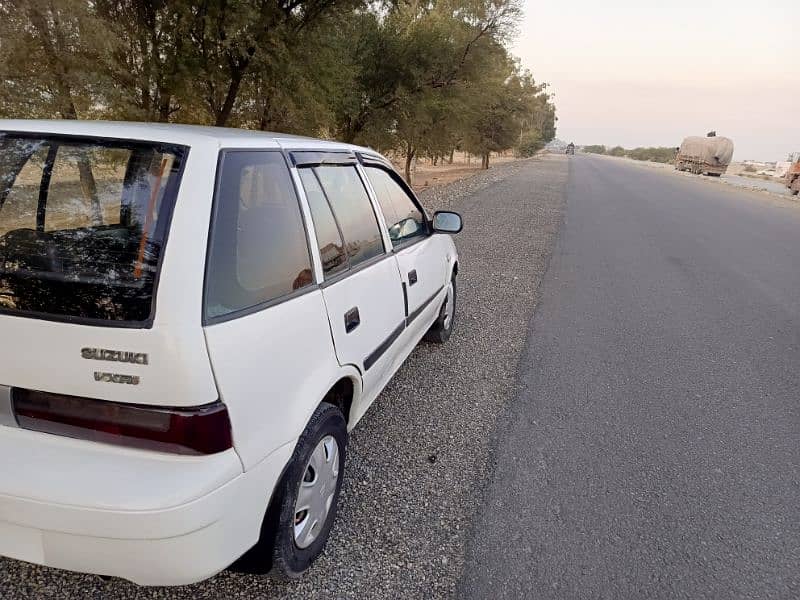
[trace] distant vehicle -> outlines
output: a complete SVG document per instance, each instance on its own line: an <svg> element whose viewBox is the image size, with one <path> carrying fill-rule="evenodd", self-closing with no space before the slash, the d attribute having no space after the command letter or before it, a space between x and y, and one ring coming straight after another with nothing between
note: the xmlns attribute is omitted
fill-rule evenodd
<svg viewBox="0 0 800 600"><path fill-rule="evenodd" d="M707 137L693 136L685 138L679 148L675 158L675 168L680 171L687 171L693 173L719 177L724 174L732 159L734 147L731 139L721 136L709 135L716 132L711 132Z"/></svg>
<svg viewBox="0 0 800 600"><path fill-rule="evenodd" d="M574 155L575 153L575 147L574 143L571 143L567 145L566 150L566 154L569 155Z"/></svg>
<svg viewBox="0 0 800 600"><path fill-rule="evenodd" d="M792 195L798 195L800 192L800 153L795 153L789 157L792 162L785 175L786 186L788 187Z"/></svg>

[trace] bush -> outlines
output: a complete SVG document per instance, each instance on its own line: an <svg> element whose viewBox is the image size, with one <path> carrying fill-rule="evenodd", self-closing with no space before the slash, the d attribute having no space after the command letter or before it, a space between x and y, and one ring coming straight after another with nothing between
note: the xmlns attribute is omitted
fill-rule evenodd
<svg viewBox="0 0 800 600"><path fill-rule="evenodd" d="M545 144L537 132L531 131L522 135L521 139L517 147L517 155L520 157L530 157L543 148Z"/></svg>
<svg viewBox="0 0 800 600"><path fill-rule="evenodd" d="M604 145L587 145L589 146L584 146L583 150L588 153L599 154L606 154L606 149Z"/></svg>
<svg viewBox="0 0 800 600"><path fill-rule="evenodd" d="M629 151L627 155L636 160L648 161L664 163L668 163L672 162L675 156L675 149L672 147L640 147Z"/></svg>
<svg viewBox="0 0 800 600"><path fill-rule="evenodd" d="M623 147L619 146L616 146L608 150L608 155L612 156L621 157L626 156L627 152Z"/></svg>

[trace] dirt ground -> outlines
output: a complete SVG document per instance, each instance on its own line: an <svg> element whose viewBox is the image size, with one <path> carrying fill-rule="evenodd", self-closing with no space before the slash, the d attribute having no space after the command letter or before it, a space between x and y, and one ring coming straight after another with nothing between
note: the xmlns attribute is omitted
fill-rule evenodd
<svg viewBox="0 0 800 600"><path fill-rule="evenodd" d="M780 181L780 179L767 175L760 175L756 173L747 171L745 163L737 162L732 162L729 166L726 172L729 175L734 175L769 181Z"/></svg>
<svg viewBox="0 0 800 600"><path fill-rule="evenodd" d="M466 178L480 171L480 157L473 156L469 157L466 153L456 152L452 165L445 161L434 166L430 159L418 159L412 173L412 186L416 193L432 187L444 185ZM493 154L490 160L490 169L494 166L507 163L517 159L510 154L505 156ZM402 174L404 170L404 156L393 157L393 162L398 172Z"/></svg>

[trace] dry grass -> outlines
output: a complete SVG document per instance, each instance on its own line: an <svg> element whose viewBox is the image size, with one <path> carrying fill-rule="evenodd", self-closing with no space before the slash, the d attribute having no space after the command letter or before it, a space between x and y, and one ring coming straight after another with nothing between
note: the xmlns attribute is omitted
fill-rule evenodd
<svg viewBox="0 0 800 600"><path fill-rule="evenodd" d="M457 152L454 156L453 164L450 164L446 161L435 166L430 159L418 159L412 174L412 188L418 192L433 187L445 185L470 176L480 171L481 157L469 156L465 153ZM509 152L508 156L493 154L490 161L490 166L516 160ZM396 169L402 174L404 169L404 156L392 157Z"/></svg>

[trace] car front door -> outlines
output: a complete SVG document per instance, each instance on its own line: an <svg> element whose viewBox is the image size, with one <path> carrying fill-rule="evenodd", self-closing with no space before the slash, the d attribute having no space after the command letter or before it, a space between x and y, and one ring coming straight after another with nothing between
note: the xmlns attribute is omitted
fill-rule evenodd
<svg viewBox="0 0 800 600"><path fill-rule="evenodd" d="M367 164L365 170L382 211L407 295L407 323L409 328L427 328L438 313L449 273L447 250L439 236L432 235L425 214L411 193L395 172L387 167Z"/></svg>
<svg viewBox="0 0 800 600"><path fill-rule="evenodd" d="M396 259L385 247L378 219L355 164L335 164L297 165L311 213L323 270L322 288L339 363L355 365L363 374L365 396L372 397L392 374L397 342L405 327L404 299Z"/></svg>

